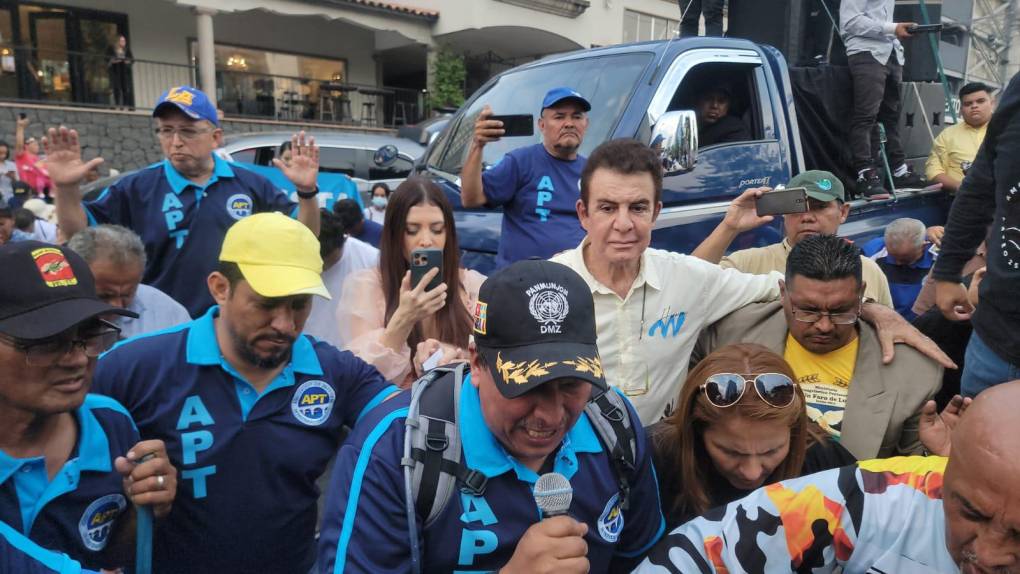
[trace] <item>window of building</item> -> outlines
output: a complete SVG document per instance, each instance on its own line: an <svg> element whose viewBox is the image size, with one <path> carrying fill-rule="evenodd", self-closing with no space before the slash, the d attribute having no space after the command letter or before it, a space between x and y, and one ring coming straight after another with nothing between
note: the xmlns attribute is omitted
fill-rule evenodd
<svg viewBox="0 0 1020 574"><path fill-rule="evenodd" d="M108 53L120 34L127 34L127 15L73 7L56 7L23 2L0 5L0 97L16 97L32 100L52 100L106 105L112 103L112 84Z"/></svg>
<svg viewBox="0 0 1020 574"><path fill-rule="evenodd" d="M647 14L630 10L624 10L624 22L623 39L624 43L658 40L664 40L676 36L680 21Z"/></svg>
<svg viewBox="0 0 1020 574"><path fill-rule="evenodd" d="M322 83L346 84L347 72L345 60L279 52L217 43L214 48L217 80L217 99L222 109L228 114L306 118L314 117L314 106L318 104L320 87ZM197 41L191 41L192 55L197 54Z"/></svg>

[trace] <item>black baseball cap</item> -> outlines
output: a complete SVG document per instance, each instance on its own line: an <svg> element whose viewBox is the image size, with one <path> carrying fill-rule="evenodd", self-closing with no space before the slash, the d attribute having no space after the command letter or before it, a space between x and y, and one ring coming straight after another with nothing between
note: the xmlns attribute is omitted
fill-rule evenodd
<svg viewBox="0 0 1020 574"><path fill-rule="evenodd" d="M593 298L587 284L575 271L561 264L542 260L525 260L512 264L489 277L482 285L474 316L474 334L477 350L483 356L500 391L507 398L515 398L547 382L562 378L580 378L605 391L607 387L596 343L596 327Z"/></svg>
<svg viewBox="0 0 1020 574"><path fill-rule="evenodd" d="M136 313L106 304L96 296L94 278L86 262L77 254L67 248L37 241L22 241L0 246L0 269L4 269L4 279L0 283L0 333L20 339L34 340L54 336L84 321L106 313L136 318Z"/></svg>

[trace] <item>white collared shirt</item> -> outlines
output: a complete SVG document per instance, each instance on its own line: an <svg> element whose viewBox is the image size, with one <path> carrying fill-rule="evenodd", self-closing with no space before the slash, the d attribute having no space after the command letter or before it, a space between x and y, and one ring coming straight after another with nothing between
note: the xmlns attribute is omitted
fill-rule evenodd
<svg viewBox="0 0 1020 574"><path fill-rule="evenodd" d="M593 277L584 262L585 239L577 248L559 253L550 260L572 267L591 288L594 301L599 351L607 382L627 394L645 426L658 421L667 411L671 411L687 373L689 359L701 330L733 311L752 302L773 300L779 297L778 283L782 275L774 272L767 275L749 275L733 269L725 269L692 256L651 248L642 253L640 270L625 298L620 298L616 293Z"/></svg>

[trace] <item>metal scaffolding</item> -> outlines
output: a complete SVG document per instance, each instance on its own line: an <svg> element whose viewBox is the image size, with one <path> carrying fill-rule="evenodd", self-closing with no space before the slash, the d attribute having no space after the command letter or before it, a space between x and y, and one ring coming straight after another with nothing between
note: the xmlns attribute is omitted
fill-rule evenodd
<svg viewBox="0 0 1020 574"><path fill-rule="evenodd" d="M974 17L968 30L971 57L964 79L983 79L999 86L1004 86L1014 74L1020 71L1020 42L1016 42L1018 31L1018 0L974 0Z"/></svg>

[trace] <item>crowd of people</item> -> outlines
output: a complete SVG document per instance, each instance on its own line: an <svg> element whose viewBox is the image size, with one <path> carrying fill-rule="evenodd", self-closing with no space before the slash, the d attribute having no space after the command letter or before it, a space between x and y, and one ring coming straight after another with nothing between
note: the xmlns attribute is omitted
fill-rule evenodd
<svg viewBox="0 0 1020 574"><path fill-rule="evenodd" d="M463 265L451 199L426 175L372 188L367 209L347 198L323 207L318 196L319 151L313 139L295 133L275 165L295 189L293 198L253 171L217 155L223 135L215 108L202 91L184 85L168 89L152 112L164 161L126 176L86 201L80 187L103 159L84 160L75 129L50 127L43 141L25 137L26 120L19 121L15 149L0 178L0 494L0 570L26 573L137 569L135 546L149 542L140 523L154 515L150 558L154 572L779 572L1012 572L1020 570L1014 498L1020 380L1019 306L1013 290L1020 282L1015 145L1020 145L1020 76L1005 89L995 112L991 88L975 83L962 87L963 122L942 132L933 146L925 176L954 195L944 227L902 217L861 248L838 235L854 194L869 200L881 195L869 133L877 115L889 114L898 88L897 37L910 32L867 1L859 18L845 17L855 89L870 92L854 111L851 147L860 174L853 191L829 171L805 170L784 184L806 189L807 211L782 215L782 242L727 253L738 235L773 222L754 206L771 188L740 189L717 226L690 255L650 247L662 208L663 174L658 152L636 139L609 140L580 155L593 105L571 87L553 87L536 106L541 142L511 151L496 166L483 166L482 150L506 133L488 106L478 115L461 177L464 207L502 207L503 219L496 270L487 277ZM728 90L710 87L697 101L699 126L711 138L743 138L728 117ZM890 156L897 185L914 180L890 137ZM321 511L319 479L332 467ZM15 197L23 181L30 199Z"/></svg>

